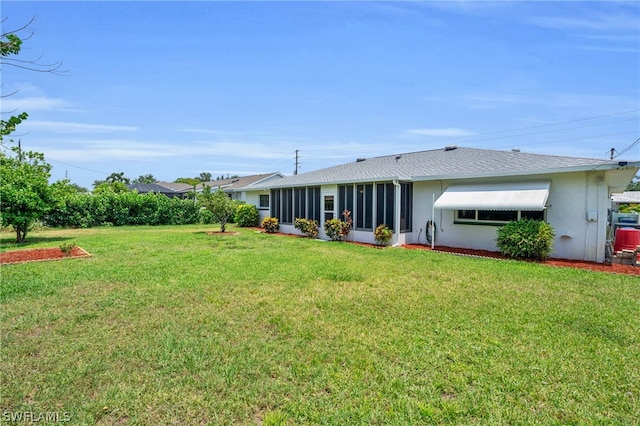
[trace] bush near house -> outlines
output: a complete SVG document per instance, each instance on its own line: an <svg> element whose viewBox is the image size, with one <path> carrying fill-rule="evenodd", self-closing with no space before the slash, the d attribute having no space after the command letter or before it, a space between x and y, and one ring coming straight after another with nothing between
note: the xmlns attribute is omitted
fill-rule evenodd
<svg viewBox="0 0 640 426"><path fill-rule="evenodd" d="M259 212L256 206L251 204L239 204L236 210L235 217L235 221L238 226L243 227L254 227L258 226L260 221L260 217Z"/></svg>
<svg viewBox="0 0 640 426"><path fill-rule="evenodd" d="M521 219L519 220L510 222L498 229L497 245L501 253L505 256L512 258L516 258L542 260L549 258L553 250L552 246L555 233L553 229L548 223L541 221L529 219Z"/></svg>
<svg viewBox="0 0 640 426"><path fill-rule="evenodd" d="M333 241L342 241L350 232L352 223L352 219L350 217L351 212L348 210L343 211L344 221L336 218L325 221L324 225L324 229L327 236Z"/></svg>
<svg viewBox="0 0 640 426"><path fill-rule="evenodd" d="M303 218L296 218L294 222L294 227L302 232L302 233L311 238L317 238L319 231L319 226L317 220L310 220Z"/></svg>
<svg viewBox="0 0 640 426"><path fill-rule="evenodd" d="M267 217L262 221L261 226L267 233L275 233L278 229L279 231L279 226L278 219L274 217Z"/></svg>
<svg viewBox="0 0 640 426"><path fill-rule="evenodd" d="M374 238L377 245L387 245L392 237L393 233L386 224L380 224L374 231Z"/></svg>

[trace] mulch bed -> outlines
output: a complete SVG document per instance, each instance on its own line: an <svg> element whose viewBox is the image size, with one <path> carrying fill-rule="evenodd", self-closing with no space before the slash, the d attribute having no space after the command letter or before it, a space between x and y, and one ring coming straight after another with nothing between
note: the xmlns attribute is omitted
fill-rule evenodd
<svg viewBox="0 0 640 426"><path fill-rule="evenodd" d="M640 276L640 266L624 265L615 263L609 264L600 263L567 259L554 259L556 258L543 261L530 261L533 262L558 267L565 267L603 272L630 275ZM443 246L435 246L433 250L435 251L475 257L484 257L498 259L507 259L498 252L483 250L477 250ZM431 250L430 246L419 244L408 244L400 247L407 249ZM347 241L348 243L376 248L382 248L372 244ZM293 237L306 238L302 235L282 233L278 232L272 234Z"/></svg>
<svg viewBox="0 0 640 426"><path fill-rule="evenodd" d="M594 271L623 274L640 276L640 266L625 265L614 263L608 264L584 261L565 259L556 259L555 258L542 261L530 261L551 266L584 269ZM500 259L507 259L498 252L483 250L475 250L442 246L435 246L434 251L444 252L453 254ZM429 246L413 244L402 246L409 249L432 250Z"/></svg>
<svg viewBox="0 0 640 426"><path fill-rule="evenodd" d="M32 249L18 250L0 253L0 264L4 265L9 264L42 261L61 260L74 258L89 257L91 255L83 249L79 247L74 247L68 255L63 252L60 248L48 248Z"/></svg>

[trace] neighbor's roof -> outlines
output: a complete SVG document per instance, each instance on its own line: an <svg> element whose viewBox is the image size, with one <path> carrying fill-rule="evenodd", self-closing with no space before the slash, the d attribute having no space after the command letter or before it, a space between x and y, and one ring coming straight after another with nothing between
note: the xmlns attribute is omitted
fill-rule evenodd
<svg viewBox="0 0 640 426"><path fill-rule="evenodd" d="M132 190L136 190L141 193L152 192L167 194L172 193L176 193L176 194L188 191L192 189L191 185L179 183L158 182L154 183L137 183L128 185L128 188Z"/></svg>
<svg viewBox="0 0 640 426"><path fill-rule="evenodd" d="M616 194L612 194L611 198L614 203L640 203L640 191L628 191L622 193Z"/></svg>
<svg viewBox="0 0 640 426"><path fill-rule="evenodd" d="M232 191L269 180L275 178L282 178L285 176L278 172L272 172L274 173L252 175L248 176L205 182L204 184L210 187L214 190L221 188L226 191Z"/></svg>
<svg viewBox="0 0 640 426"><path fill-rule="evenodd" d="M551 173L618 168L618 160L605 160L525 153L518 151L503 151L456 147L441 149L362 159L336 166L284 178L265 187L282 187L355 182L366 182L397 179L416 181L461 178L472 178L523 175L546 174ZM640 167L640 161L629 165L633 167Z"/></svg>

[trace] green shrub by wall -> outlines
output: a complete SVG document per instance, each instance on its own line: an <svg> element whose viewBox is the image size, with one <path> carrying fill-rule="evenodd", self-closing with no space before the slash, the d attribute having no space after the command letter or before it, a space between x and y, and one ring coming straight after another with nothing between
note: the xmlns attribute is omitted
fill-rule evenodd
<svg viewBox="0 0 640 426"><path fill-rule="evenodd" d="M257 227L260 222L260 217L259 212L256 206L251 204L238 204L235 215L235 221L238 226L243 227Z"/></svg>
<svg viewBox="0 0 640 426"><path fill-rule="evenodd" d="M548 258L553 250L553 241L555 234L554 229L546 222L529 219L521 219L521 220L509 222L497 230L497 246L502 254L507 257L514 258L543 260Z"/></svg>

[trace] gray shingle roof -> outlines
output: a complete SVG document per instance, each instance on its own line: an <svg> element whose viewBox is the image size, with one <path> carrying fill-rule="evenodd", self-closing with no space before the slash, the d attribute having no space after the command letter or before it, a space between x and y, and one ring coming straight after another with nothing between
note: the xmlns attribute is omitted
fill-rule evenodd
<svg viewBox="0 0 640 426"><path fill-rule="evenodd" d="M284 177L278 172L273 172L273 173L253 175L248 176L225 179L215 181L205 182L205 186L206 185L210 186L214 191L218 188L222 188L226 191L231 191L261 182L261 181L275 177Z"/></svg>
<svg viewBox="0 0 640 426"><path fill-rule="evenodd" d="M132 190L136 190L141 193L152 192L168 194L176 194L184 192L193 188L187 184L160 182L156 183L141 183L131 184L127 187Z"/></svg>
<svg viewBox="0 0 640 426"><path fill-rule="evenodd" d="M543 173L564 172L617 167L618 161L525 153L516 151L503 151L457 147L370 158L280 179L265 187L287 187L352 182L378 181L395 179L426 180L539 174Z"/></svg>

